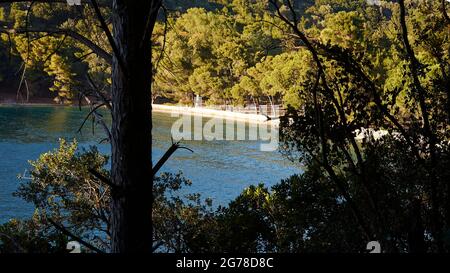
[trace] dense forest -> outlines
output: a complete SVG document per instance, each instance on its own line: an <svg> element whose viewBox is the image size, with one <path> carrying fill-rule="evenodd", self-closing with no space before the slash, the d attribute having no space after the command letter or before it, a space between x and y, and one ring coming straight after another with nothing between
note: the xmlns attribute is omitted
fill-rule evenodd
<svg viewBox="0 0 450 273"><path fill-rule="evenodd" d="M214 200L205 199L199 194L180 196L175 193L192 182L180 174L158 174L153 181L153 252L363 252L368 241L380 241L384 252L450 252L450 145L449 141L450 95L450 21L446 1L420 0L383 1L349 0L282 1L278 0L207 0L201 1L163 1L151 38L152 44L152 83L151 99L191 105L196 94L204 97L208 104L225 104L240 105L266 103L283 104L288 111L280 120L280 151L290 160L302 166L303 173L287 178L269 189L262 184L249 187L225 207L213 207ZM111 56L115 54L90 5L74 7L41 3L16 3L1 5L0 77L2 90L10 86L23 97L44 96L49 89L60 103L77 103L80 94L92 99L89 90L93 86L108 97L112 83ZM109 157L99 153L95 147L87 151L78 151L76 142L69 143L62 140L59 148L31 162L32 181L23 183L16 194L37 206L35 215L30 220L13 220L0 227L0 252L59 252L65 249L68 234L60 231L67 224L78 238L90 243L89 251L109 251L111 242L110 199L117 196L100 180L115 175L107 169ZM355 130L368 129L363 140L355 140ZM99 2L104 14L110 14L110 7ZM373 135L380 130L387 133L382 136ZM84 38L96 43L80 42Z"/></svg>
<svg viewBox="0 0 450 273"><path fill-rule="evenodd" d="M153 32L154 48L154 79L152 97L156 99L162 97L181 104L192 104L195 95L203 96L209 104L219 104L274 103L298 107L302 104L298 92L311 69L306 51L295 42L295 37L287 36L288 28L278 17L272 15L269 1L225 1L167 1ZM110 52L107 41L99 27L95 27L95 15L89 7L74 7L58 5L56 9L47 4L16 3L11 6L4 4L0 11L0 22L4 30L0 46L0 57L3 64L0 73L1 89L18 94L22 101L34 96L54 97L60 103L75 103L78 97L89 85L88 76L104 91L110 86L110 66L96 54L96 48L90 48L79 42L72 31L93 41L103 49ZM336 44L365 54L365 58L379 67L377 70L390 71L378 79L383 82L387 91L400 87L399 63L395 59L395 52L390 52L394 23L389 20L396 4L390 3L370 4L365 1L316 1L295 1L296 12L302 17L301 26L305 33L326 44ZM416 24L428 19L418 14L414 14ZM39 32L50 26L55 34ZM24 33L26 27L34 31ZM424 53L423 58L431 58ZM106 8L105 13L111 12Z"/></svg>
<svg viewBox="0 0 450 273"><path fill-rule="evenodd" d="M280 18L273 16L269 1L207 0L201 1L167 1L153 32L154 45L153 49L154 77L152 99L163 98L171 102L192 105L195 95L200 95L210 104L229 104L238 105L266 103L273 103L300 107L303 102L298 92L311 70L311 61L306 50L297 44L294 37L285 34L290 31ZM101 29L95 26L95 14L87 7L58 6L56 10L50 8L51 4L37 4L17 3L10 6L5 4L0 9L0 23L3 29L0 42L0 60L4 65L0 69L0 91L14 93L23 101L34 96L54 97L58 103L75 103L78 97L89 85L92 79L103 91L110 87L110 66L91 48L78 42L68 30L73 31L93 41L106 51L111 51ZM363 54L366 61L374 65L373 76L382 83L386 95L393 92L400 102L404 96L402 70L403 63L399 62L393 41L397 38L395 18L391 18L397 7L388 1L311 1L294 1L296 11L301 18L301 29L309 36L324 44L335 45ZM434 30L433 13L427 14L428 4L417 2L408 25L415 31L429 32ZM432 64L437 57L444 63L448 54L442 51L443 56L433 56L424 45L418 48L421 62ZM446 39L447 29L443 25L436 35L436 39ZM432 11L439 13L441 3L435 1ZM434 65L428 75L436 74L441 67ZM49 25L54 33L40 33ZM23 33L25 28L32 28L32 32Z"/></svg>
<svg viewBox="0 0 450 273"><path fill-rule="evenodd" d="M176 103L191 104L195 95L203 96L210 104L243 104L247 102L272 101L299 104L289 78L295 77L302 68L295 61L295 47L283 39L283 27L279 20L272 19L264 12L269 4L259 1L252 2L239 1L167 1L153 33L155 65L153 99L161 97ZM84 37L94 41L109 52L106 37L102 36L100 28L92 28L95 15L86 7L58 6L58 9L50 9L50 4L37 4L30 6L26 3L18 3L1 8L0 18L3 28L9 29L14 28L23 30L27 27L34 30L26 35L18 30L2 34L1 57L2 62L9 65L3 66L2 76L4 89L9 87L9 92L17 92L22 101L34 96L55 97L58 103L73 103L89 82L86 78L86 74L105 90L109 87L110 68L107 63L96 55L93 49L77 42L66 30L75 31ZM270 71L277 70L286 62L292 62L282 74L264 75ZM51 25L53 30L60 33L56 36L38 33Z"/></svg>

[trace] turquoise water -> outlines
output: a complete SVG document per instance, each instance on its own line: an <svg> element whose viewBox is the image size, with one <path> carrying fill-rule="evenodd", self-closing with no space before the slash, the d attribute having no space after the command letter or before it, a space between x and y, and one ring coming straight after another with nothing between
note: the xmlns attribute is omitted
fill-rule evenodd
<svg viewBox="0 0 450 273"><path fill-rule="evenodd" d="M88 109L80 110L76 107L30 106L0 106L0 223L13 218L20 218L29 217L33 211L33 207L22 200L12 195L21 181L17 177L29 167L28 160L35 160L40 154L58 147L58 138L77 139L81 146L97 145L102 153L110 153L110 148L108 144L97 144L105 137L100 127L92 131L91 123L87 123L81 133L76 133ZM260 151L260 142L256 141L185 141L184 145L192 149L194 153L184 150L178 151L160 171L175 172L182 171L185 177L189 178L194 183L184 191L201 193L203 197L211 197L215 205L224 205L234 198L246 187L252 184L264 183L268 185L272 185L289 176L300 171L297 167L280 155L278 151L268 152ZM169 114L153 113L153 152L152 156L154 164L171 144L171 126L176 119Z"/></svg>

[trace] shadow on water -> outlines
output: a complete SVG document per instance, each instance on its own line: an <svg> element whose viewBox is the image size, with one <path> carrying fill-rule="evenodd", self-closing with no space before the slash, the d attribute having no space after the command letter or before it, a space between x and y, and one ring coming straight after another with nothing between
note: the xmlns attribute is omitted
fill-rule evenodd
<svg viewBox="0 0 450 273"><path fill-rule="evenodd" d="M86 124L81 134L76 132L88 111L87 107L81 110L76 107L28 106L0 106L0 222L4 222L11 218L30 216L33 211L32 206L11 195L17 188L20 181L17 176L22 173L29 167L28 160L35 160L40 154L58 147L58 138L65 138L69 140L76 138L82 148L96 144L102 153L110 153L110 148L108 144L97 144L105 136L100 127L96 128L93 135L90 121ZM185 145L194 150L194 154L184 150L179 150L160 171L165 172L175 172L182 171L186 177L193 181L193 185L184 191L201 193L204 198L209 197L213 198L215 205L223 205L233 199L247 186L263 182L268 185L272 185L300 170L277 152L261 152L259 141L238 141L185 141ZM171 144L171 127L176 118L164 113L153 113L153 147L152 156L154 164ZM209 120L204 117L203 122Z"/></svg>

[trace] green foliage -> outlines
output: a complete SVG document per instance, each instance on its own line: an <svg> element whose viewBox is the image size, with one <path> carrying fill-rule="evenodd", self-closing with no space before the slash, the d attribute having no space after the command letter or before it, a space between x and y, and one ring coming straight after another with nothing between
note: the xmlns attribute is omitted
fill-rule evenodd
<svg viewBox="0 0 450 273"><path fill-rule="evenodd" d="M305 91L304 76L310 74L315 64L304 57L306 49L290 32L289 27L274 15L273 6L267 1L228 0L220 1L196 1L189 3L173 0L166 3L172 12L160 17L153 34L154 46L153 50L154 76L152 98L163 97L182 104L192 104L195 94L202 95L208 104L240 104L272 102L302 108L303 100L299 94ZM370 5L364 0L320 0L316 1L293 1L294 8L298 14L300 27L315 42L353 51L360 61L371 65L366 72L383 87L385 101L395 100L399 103L391 110L403 115L412 104L408 99L408 77L405 77L403 44L398 40L398 6L394 3L381 1L380 6ZM84 76L87 72L105 91L110 85L110 66L84 45L69 37L29 33L31 34L12 34L13 53L26 64L26 78L30 80L32 94L38 92L33 85L36 79L40 84L44 80L48 89L55 92L59 102L72 103L80 90L91 89ZM423 83L431 84L437 74L448 73L446 66L449 60L448 29L441 22L439 1L422 1L418 4L408 1L408 26L411 31L410 38L415 48L419 61L427 67L421 76ZM105 35L98 26L95 15L91 9L83 7L81 11L84 19L80 21L74 9L65 5L54 5L34 3L29 21L32 28L60 28L73 30L90 39L107 51L111 51ZM0 23L10 28L25 28L27 5L22 2L1 9ZM6 35L0 45L0 57L4 62L8 53ZM103 14L109 14L109 9L105 8ZM287 12L287 6L282 6L283 12ZM10 76L0 71L4 78ZM15 63L17 71L21 63ZM440 45L443 50L436 51ZM35 87L42 88L42 83Z"/></svg>
<svg viewBox="0 0 450 273"><path fill-rule="evenodd" d="M192 182L182 177L181 173L175 175L167 173L163 173L154 180L154 184L153 223L154 232L153 236L155 243L158 247L153 251L160 252L174 252L178 253L203 252L209 248L208 243L210 231L217 228L217 222L214 216L211 199L202 200L200 194L182 194L178 191L184 186L190 186Z"/></svg>
<svg viewBox="0 0 450 273"><path fill-rule="evenodd" d="M74 82L73 77L77 74L71 73L70 69L70 65L68 60L58 55L51 55L48 66L44 69L48 74L50 76L54 76L54 80L53 85L49 90L58 92L58 99L63 102L70 102L73 97L73 93L71 92L73 88Z"/></svg>
<svg viewBox="0 0 450 273"><path fill-rule="evenodd" d="M45 225L36 213L30 220L18 220L14 219L0 226L0 253L63 253L64 250L68 241L66 237L53 229L49 228Z"/></svg>
<svg viewBox="0 0 450 273"><path fill-rule="evenodd" d="M364 12L352 5L358 1L317 1L316 6L310 10L312 23L305 31L314 48L324 75L314 85L317 75L311 74L309 82L304 80L307 92L300 92L304 107L301 112L292 106L281 120L280 133L284 153L294 161L302 164L308 172L315 169L320 170L330 187L335 187L339 193L338 199L349 208L349 214L341 212L341 217L353 217L360 229L353 232L360 241L375 239L381 242L386 252L419 252L448 251L449 209L450 200L448 183L449 173L444 166L448 164L449 147L448 122L449 113L448 84L448 30L436 1L425 1L420 5L412 1L407 2L407 15L405 19L408 32L407 39L411 42L413 54L407 52L403 32L399 25L399 3L384 3L381 11L369 6ZM359 142L355 142L355 129L365 128L388 135L380 138L367 135ZM360 250L355 243L344 247L348 251ZM326 223L333 226L337 220L329 219ZM341 236L345 242L351 242L351 238ZM327 238L323 237L317 242L327 242ZM347 232L347 227L340 227L341 231ZM329 205L326 209L332 211L333 206Z"/></svg>
<svg viewBox="0 0 450 273"><path fill-rule="evenodd" d="M92 178L89 169L95 170L106 176L109 174L103 169L108 161L108 157L100 155L94 146L81 153L77 151L78 147L77 142L68 143L61 138L59 148L51 152L42 154L36 161L30 161L31 169L31 180L21 184L15 195L33 204L37 209L36 213L46 229L52 226L47 219L51 220L62 225L70 226L73 233L104 248L107 243L107 237L98 235L102 233L108 234L107 220L109 216L109 189L99 181Z"/></svg>
<svg viewBox="0 0 450 273"><path fill-rule="evenodd" d="M105 177L109 177L109 172L104 169L108 161L108 157L100 154L95 147L80 150L76 141L68 143L61 138L59 148L47 153L42 154L36 161L31 161L30 180L24 180L15 194L34 205L36 210L32 218L28 220L13 220L0 226L0 253L23 252L65 252L66 242L74 239L63 235L49 220L67 228L71 233L105 251L109 251L110 221L110 191L109 187L92 175L90 170L95 170ZM178 194L181 188L192 183L180 174L175 175L164 173L159 177L155 177L154 182L153 224L154 228L155 251L181 251L185 252L191 249L201 249L205 247L200 239L215 221L212 217L212 203L210 199L202 200L198 194ZM83 248L86 253L92 250Z"/></svg>
<svg viewBox="0 0 450 273"><path fill-rule="evenodd" d="M81 90L91 89L84 75L89 74L95 81L97 86L108 87L110 83L110 77L111 69L105 60L101 59L85 45L74 39L61 33L52 34L52 30L65 30L74 31L95 43L101 48L110 51L109 45L103 31L97 24L95 14L87 5L76 11L73 7L63 4L33 3L27 18L28 4L24 3L14 3L1 9L0 26L9 32L9 36L3 33L0 45L0 59L6 64L4 55L9 54L9 38L12 46L12 57L19 60L6 67L2 66L1 70L5 68L9 71L20 71L28 83L30 95L46 95L44 89L54 93L55 101L60 103L71 104L78 95ZM19 79L10 72L7 76L11 82L19 82ZM25 28L31 29L30 33L25 33ZM102 11L108 14L109 8ZM79 20L80 15L84 20Z"/></svg>
<svg viewBox="0 0 450 273"><path fill-rule="evenodd" d="M271 20L267 15L263 18L256 15L259 21L255 21L254 17L248 18L240 13L235 14L227 8L220 10L213 11L197 8L192 8L178 18L169 18L168 27L165 41L163 37L158 38L159 44L165 43L165 52L160 60L160 55L156 53L158 66L154 84L154 92L173 99L182 103L191 104L195 94L204 96L210 104L224 103L233 99L241 100L245 97L234 96L240 92L232 91L245 73L247 69L256 64L269 54L274 54L279 47L280 41L274 34L273 26L269 27L260 20ZM162 34L160 25L157 33Z"/></svg>

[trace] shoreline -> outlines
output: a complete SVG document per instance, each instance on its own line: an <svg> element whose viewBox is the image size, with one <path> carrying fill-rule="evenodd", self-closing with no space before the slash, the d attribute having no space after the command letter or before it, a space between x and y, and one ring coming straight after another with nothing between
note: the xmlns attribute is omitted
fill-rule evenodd
<svg viewBox="0 0 450 273"><path fill-rule="evenodd" d="M178 115L183 114L188 114L194 116L201 116L207 118L220 118L224 119L251 123L273 125L279 125L279 119L272 120L268 120L267 116L259 114L251 114L219 110L204 108L198 108L186 106L165 105L161 104L152 104L152 112L159 113L165 113ZM67 105L54 103L36 102L19 103L15 102L10 102L0 101L0 107L8 106L25 107L47 107L45 106L54 107L80 107L77 105ZM88 105L82 105L82 107L86 107Z"/></svg>
<svg viewBox="0 0 450 273"><path fill-rule="evenodd" d="M272 120L268 120L267 116L259 114L250 114L235 112L220 110L211 109L205 108L199 108L184 106L177 106L157 104L152 104L152 111L162 113L169 113L178 115L183 114L187 114L195 116L200 116L210 118L220 118L230 120L245 122L261 124L275 125L279 125L279 119Z"/></svg>

